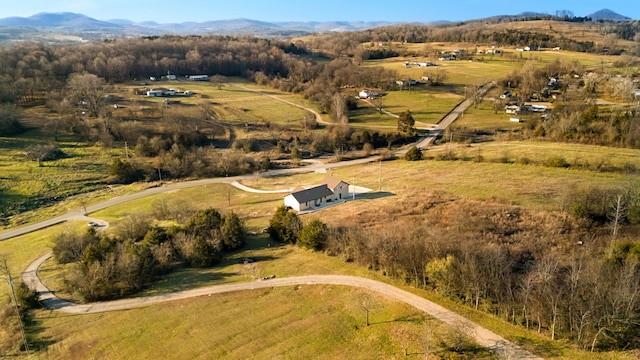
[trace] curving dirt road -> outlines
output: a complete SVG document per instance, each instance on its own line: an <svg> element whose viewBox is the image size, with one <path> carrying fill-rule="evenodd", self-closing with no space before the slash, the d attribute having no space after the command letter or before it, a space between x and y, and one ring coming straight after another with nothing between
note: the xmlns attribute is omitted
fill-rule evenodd
<svg viewBox="0 0 640 360"><path fill-rule="evenodd" d="M86 213L90 213L110 207L149 196L171 191L212 184L219 184L224 183L231 184L240 180L252 179L256 175L241 175L232 177L218 178L212 178L166 184L159 186L146 189L137 193L117 197L95 204L86 206ZM0 232L0 241L8 239L39 230L74 219L83 218L84 214L84 209L77 209L50 219L13 229ZM380 159L379 155L366 158L334 163L318 163L303 167L273 170L260 173L260 176L265 177L311 172L315 172L321 169L327 169L368 163L377 161Z"/></svg>
<svg viewBox="0 0 640 360"><path fill-rule="evenodd" d="M259 90L252 89L238 84L232 84L232 85L247 91L255 92L268 97L272 98L276 100L307 111L313 114L316 120L319 124L330 125L334 125L334 123L324 121L320 114L316 111L310 108L304 106L278 97L274 95L269 94L265 94L265 93Z"/></svg>
<svg viewBox="0 0 640 360"><path fill-rule="evenodd" d="M352 276L338 275L314 275L291 277L244 283L217 285L160 295L78 305L58 298L43 285L37 276L37 270L42 263L51 257L51 252L34 261L23 273L23 280L40 293L42 303L46 307L70 314L87 314L122 310L143 307L159 303L181 299L232 292L277 287L325 284L347 286L362 288L410 305L423 312L448 325L462 330L480 345L489 349L499 355L514 359L542 359L512 343L491 331L439 305L409 292L381 282L369 279Z"/></svg>

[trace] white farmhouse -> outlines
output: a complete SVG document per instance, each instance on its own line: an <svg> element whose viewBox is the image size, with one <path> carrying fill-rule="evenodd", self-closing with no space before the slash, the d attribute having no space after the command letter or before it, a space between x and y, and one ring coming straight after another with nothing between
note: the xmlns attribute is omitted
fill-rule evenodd
<svg viewBox="0 0 640 360"><path fill-rule="evenodd" d="M177 95L175 89L156 88L158 89L152 89L148 90L146 94L147 94L148 97L160 97L169 96L173 96Z"/></svg>
<svg viewBox="0 0 640 360"><path fill-rule="evenodd" d="M289 207L297 211L302 211L325 205L332 202L341 201L348 199L349 192L348 191L349 184L331 176L326 176L321 185L305 189L301 188L297 188L290 194L284 197L284 205Z"/></svg>

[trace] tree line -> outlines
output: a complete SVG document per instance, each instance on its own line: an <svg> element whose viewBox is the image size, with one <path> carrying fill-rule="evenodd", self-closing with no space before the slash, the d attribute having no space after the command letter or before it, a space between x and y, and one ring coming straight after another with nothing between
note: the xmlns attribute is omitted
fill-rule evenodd
<svg viewBox="0 0 640 360"><path fill-rule="evenodd" d="M308 51L302 42L299 46L286 41L262 39L246 37L196 36L163 36L157 37L112 40L81 45L50 45L38 43L26 43L0 48L0 102L31 104L52 90L63 89L73 74L91 73L109 83L117 83L136 79L141 80L170 73L184 75L203 74L255 78L259 82L265 79L282 83L277 87L304 94L309 98L320 97L324 91L330 99L340 86L349 85L377 87L393 80L393 72L381 68L373 69L359 69L348 61L333 60L328 62L316 62L308 56L302 56Z"/></svg>
<svg viewBox="0 0 640 360"><path fill-rule="evenodd" d="M77 295L87 302L114 299L135 293L150 285L158 276L183 267L194 267L203 268L217 264L226 252L236 250L244 244L246 231L243 221L233 212L223 215L213 208L198 211L185 218L190 212L160 200L153 204L155 214L161 218L183 219L182 224L165 228L152 225L150 217L143 215L133 215L125 219L114 229L114 233L110 236L98 231L93 227L83 234L61 233L53 239L53 257L60 264L72 264L66 271L64 284L67 291Z"/></svg>
<svg viewBox="0 0 640 360"><path fill-rule="evenodd" d="M433 192L403 197L403 209L380 208L380 214L394 213L384 220L356 214L341 221L340 225L328 226L315 219L303 226L296 214L281 206L271 219L269 233L274 240L319 250L347 261L353 261L409 285L432 290L461 303L492 314L514 324L545 334L554 340L567 339L588 350L634 349L640 346L637 335L640 329L640 246L630 241L638 225L638 196L631 188L625 197L612 196L612 192L594 188L567 196L565 213L535 212L497 202L463 200L446 194ZM619 231L613 231L614 221Z"/></svg>

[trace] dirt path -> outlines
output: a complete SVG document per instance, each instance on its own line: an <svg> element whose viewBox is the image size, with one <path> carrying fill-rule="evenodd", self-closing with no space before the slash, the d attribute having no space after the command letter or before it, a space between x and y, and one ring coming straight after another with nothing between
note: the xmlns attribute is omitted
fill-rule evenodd
<svg viewBox="0 0 640 360"><path fill-rule="evenodd" d="M459 328L481 345L500 355L513 359L541 359L500 336L457 314L443 307L416 295L388 284L369 279L352 276L336 275L314 275L291 277L244 283L217 285L159 295L78 305L58 298L41 283L37 276L38 267L52 256L50 252L30 264L23 274L23 280L40 293L42 303L45 307L70 314L87 314L123 310L142 307L174 300L233 292L275 287L298 286L310 286L320 284L348 286L362 288L410 305L444 323L455 328Z"/></svg>
<svg viewBox="0 0 640 360"><path fill-rule="evenodd" d="M265 94L265 93L259 90L252 89L238 84L232 84L232 85L247 91L258 93L264 96L266 96L285 103L299 108L308 111L314 115L316 121L320 124L329 125L333 125L333 123L328 122L324 121L320 114L316 111L312 109L296 103L280 98L274 95L269 94Z"/></svg>
<svg viewBox="0 0 640 360"><path fill-rule="evenodd" d="M284 193L288 193L292 191L292 189L267 190L265 190L255 189L242 184L237 181L235 181L231 183L231 185L239 189L247 192L265 194Z"/></svg>
<svg viewBox="0 0 640 360"><path fill-rule="evenodd" d="M142 198L171 191L212 184L231 184L235 181L251 179L256 176L250 174L237 176L220 178L212 178L181 182L171 183L149 188L136 193L117 197L98 203L86 206L86 213L92 213L106 208ZM49 227L58 224L75 219L82 218L85 212L85 209L77 209L61 215L39 222L8 230L0 232L0 241L12 238ZM381 158L377 156L335 163L315 163L311 165L295 168L272 170L260 173L260 176L265 177L305 173L334 168L363 164L377 161Z"/></svg>

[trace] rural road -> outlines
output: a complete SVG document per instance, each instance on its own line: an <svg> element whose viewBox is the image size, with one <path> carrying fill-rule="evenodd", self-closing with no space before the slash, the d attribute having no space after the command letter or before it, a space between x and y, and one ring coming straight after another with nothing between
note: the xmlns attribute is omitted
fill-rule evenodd
<svg viewBox="0 0 640 360"><path fill-rule="evenodd" d="M435 127L430 130L428 135L419 141L415 146L422 150L432 144L435 139L443 133L446 128L447 128L473 104L473 99L468 98L461 103L438 123ZM491 82L481 87L478 91L481 98L485 93L495 86L495 82Z"/></svg>
<svg viewBox="0 0 640 360"><path fill-rule="evenodd" d="M117 197L95 204L86 206L86 212L87 214L117 205L149 196L171 191L212 184L218 184L225 183L232 184L239 181L254 178L254 175L241 175L237 176L220 178L212 178L181 182L166 184L159 186L149 188L136 193ZM77 209L50 219L9 230L0 232L0 241L23 235L74 219L84 219L84 209ZM380 156L374 156L366 158L334 163L316 163L311 165L295 168L272 170L260 173L260 176L265 177L293 174L312 172L324 169L334 168L355 165L378 161Z"/></svg>
<svg viewBox="0 0 640 360"><path fill-rule="evenodd" d="M315 285L322 284L356 287L368 290L414 307L419 310L452 327L460 329L482 346L489 349L501 356L512 359L541 359L500 336L449 310L419 296L385 283L369 279L352 276L338 275L312 275L282 278L244 283L240 283L217 285L159 295L86 304L75 304L58 298L41 283L37 275L38 267L52 256L50 252L30 264L23 274L23 281L39 292L41 301L45 307L69 314L87 314L123 310L144 307L154 304L181 299L240 291L277 287Z"/></svg>

